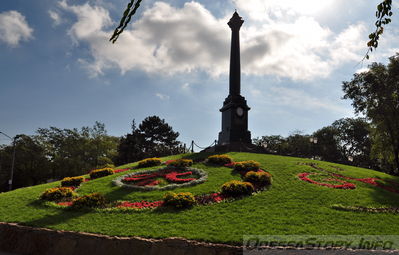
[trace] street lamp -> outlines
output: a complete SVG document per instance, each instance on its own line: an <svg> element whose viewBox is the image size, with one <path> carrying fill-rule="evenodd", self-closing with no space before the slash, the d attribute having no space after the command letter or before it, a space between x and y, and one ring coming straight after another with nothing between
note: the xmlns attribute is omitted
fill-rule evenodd
<svg viewBox="0 0 399 255"><path fill-rule="evenodd" d="M9 186L9 190L12 190L13 178L14 172L15 158L16 144L16 140L19 136L18 135L13 138L12 138L6 134L0 131L0 134L2 134L8 138L13 141L13 147L12 162L10 176L10 178L8 182Z"/></svg>
<svg viewBox="0 0 399 255"><path fill-rule="evenodd" d="M318 138L316 137L310 137L309 140L312 145L312 159L315 159L315 146L318 142Z"/></svg>

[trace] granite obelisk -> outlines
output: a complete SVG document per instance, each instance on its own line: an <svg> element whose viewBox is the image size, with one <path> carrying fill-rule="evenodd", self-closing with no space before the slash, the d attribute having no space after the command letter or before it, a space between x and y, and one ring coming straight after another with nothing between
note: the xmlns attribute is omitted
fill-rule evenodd
<svg viewBox="0 0 399 255"><path fill-rule="evenodd" d="M227 146L229 150L233 150L239 146L241 148L244 144L251 146L251 135L249 130L248 132L248 111L250 110L245 99L241 94L241 81L240 58L240 43L239 32L244 20L238 15L235 11L228 24L232 31L231 42L230 62L229 95L225 100L223 106L220 110L222 113L222 129L220 133L219 132L218 146Z"/></svg>

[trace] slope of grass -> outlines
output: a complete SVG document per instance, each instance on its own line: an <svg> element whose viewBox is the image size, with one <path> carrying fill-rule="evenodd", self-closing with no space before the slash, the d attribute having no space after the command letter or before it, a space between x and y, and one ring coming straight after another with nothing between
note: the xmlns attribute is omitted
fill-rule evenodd
<svg viewBox="0 0 399 255"><path fill-rule="evenodd" d="M229 153L235 161L250 160L260 161L262 168L273 174L273 184L270 189L253 196L231 202L226 202L205 206L196 206L189 210L177 211L146 211L126 213L118 212L74 211L46 206L37 199L46 188L58 186L59 182L30 187L0 194L0 222L16 222L28 225L75 231L80 231L122 236L138 236L160 238L173 236L215 242L240 244L244 235L299 234L363 234L372 235L376 234L393 235L399 234L397 226L399 215L384 213L377 214L360 212L343 211L332 209L331 205L378 207L399 207L399 195L361 182L349 181L356 184L356 189L350 190L335 189L311 184L298 179L297 174L304 172L317 172L314 168L297 163L314 162L324 169L355 178L366 178L373 177L399 182L399 178L375 171L325 162L290 157L245 153ZM166 191L153 191L149 192L133 191L113 186L110 181L126 172L94 180L82 185L78 191L81 195L99 191L112 200L140 201L145 200L160 200ZM217 191L224 182L234 179L241 179L228 167L212 167L198 162L192 166L207 171L209 176L207 182L192 187L175 189L174 192L189 191L195 194L201 194ZM340 171L331 166L338 166L344 170ZM186 155L186 157L199 157L195 155Z"/></svg>

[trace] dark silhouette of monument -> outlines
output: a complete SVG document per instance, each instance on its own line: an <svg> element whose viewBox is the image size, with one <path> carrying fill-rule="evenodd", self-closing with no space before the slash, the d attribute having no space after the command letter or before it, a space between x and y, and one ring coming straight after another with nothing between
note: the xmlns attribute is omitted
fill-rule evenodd
<svg viewBox="0 0 399 255"><path fill-rule="evenodd" d="M263 152L262 148L257 147L251 143L251 134L248 128L248 111L250 110L245 99L241 94L241 80L240 57L240 48L239 31L244 21L238 14L236 11L228 23L228 24L232 31L231 44L230 63L229 94L225 100L223 106L220 110L222 113L222 129L219 136L217 145L208 149L207 151L216 151L220 152L229 151L242 151Z"/></svg>

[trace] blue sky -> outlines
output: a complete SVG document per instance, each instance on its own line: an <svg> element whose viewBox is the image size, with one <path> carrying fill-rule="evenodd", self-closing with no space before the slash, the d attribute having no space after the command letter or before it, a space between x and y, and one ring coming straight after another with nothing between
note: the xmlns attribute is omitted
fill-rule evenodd
<svg viewBox="0 0 399 255"><path fill-rule="evenodd" d="M93 125L96 120L105 123L109 135L122 136L129 132L132 119L139 123L147 116L157 115L166 120L180 135L180 140L187 143L194 139L198 145L209 145L216 139L221 127L221 106L228 93L228 79L230 30L226 23L236 8L245 21L241 31L242 94L252 109L249 113L249 128L253 137L276 134L287 135L296 129L309 134L339 118L354 116L349 101L342 100L341 84L373 61L384 62L398 51L399 39L398 21L395 16L398 6L394 6L394 21L386 30L378 50L369 61L359 64L365 53L367 36L373 29L375 7L379 1L351 0L350 5L345 0L268 0L251 0L145 1L126 31L113 46L108 40L128 0L73 0L3 0L0 9L0 131L12 136L22 133L33 134L38 127L78 128ZM0 143L9 143L6 137L0 137Z"/></svg>

